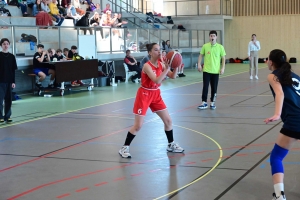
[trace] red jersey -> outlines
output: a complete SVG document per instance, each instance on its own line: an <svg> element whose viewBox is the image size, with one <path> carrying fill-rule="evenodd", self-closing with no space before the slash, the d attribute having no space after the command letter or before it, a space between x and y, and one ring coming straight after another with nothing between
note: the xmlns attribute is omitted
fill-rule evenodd
<svg viewBox="0 0 300 200"><path fill-rule="evenodd" d="M158 89L161 84L158 84L152 81L145 72L142 71L141 76L141 86L146 89ZM152 70L156 75L156 77L160 76L161 72L162 74L162 69L163 69L162 65L160 61L158 61L158 67L155 67L149 60L147 63L152 69Z"/></svg>

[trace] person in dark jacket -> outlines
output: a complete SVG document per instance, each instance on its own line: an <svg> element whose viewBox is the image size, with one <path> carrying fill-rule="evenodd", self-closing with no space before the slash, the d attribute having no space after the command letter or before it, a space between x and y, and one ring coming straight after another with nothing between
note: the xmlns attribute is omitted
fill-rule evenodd
<svg viewBox="0 0 300 200"><path fill-rule="evenodd" d="M15 70L17 70L17 66L16 59L14 55L8 52L10 45L10 41L6 38L2 38L0 42L0 43L2 50L0 53L0 124L3 124L4 122L11 123L12 119L10 118L11 114L12 96L12 88L15 88ZM5 105L4 112L4 116L3 113L3 100Z"/></svg>
<svg viewBox="0 0 300 200"><path fill-rule="evenodd" d="M89 27L89 18L90 12L86 12L84 16L80 17L82 18L78 20L76 24L76 26L87 27ZM86 31L89 30L91 36L92 34L92 29L90 28L82 28L83 32L84 30L84 35L86 35Z"/></svg>

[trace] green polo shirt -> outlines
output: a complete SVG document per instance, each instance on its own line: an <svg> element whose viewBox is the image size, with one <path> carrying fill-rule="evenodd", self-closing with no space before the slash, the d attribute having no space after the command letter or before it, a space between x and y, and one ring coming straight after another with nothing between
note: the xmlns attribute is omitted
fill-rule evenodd
<svg viewBox="0 0 300 200"><path fill-rule="evenodd" d="M203 71L208 73L215 74L219 74L220 72L221 64L221 58L226 55L226 53L223 46L222 45L217 43L213 45L211 43L207 43L202 46L200 53L202 55L204 55L204 66Z"/></svg>

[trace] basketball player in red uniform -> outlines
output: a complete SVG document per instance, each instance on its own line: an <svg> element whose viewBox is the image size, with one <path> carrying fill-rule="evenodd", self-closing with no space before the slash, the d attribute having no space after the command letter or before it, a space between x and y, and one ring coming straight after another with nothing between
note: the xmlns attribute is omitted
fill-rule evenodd
<svg viewBox="0 0 300 200"><path fill-rule="evenodd" d="M151 58L148 62L144 64L141 75L141 87L138 89L134 105L133 111L135 115L135 119L134 124L130 129L128 133L124 144L120 150L119 149L119 154L124 158L131 158L131 154L129 152L129 147L132 141L137 133L141 128L144 120L144 117L149 107L154 112L161 118L163 122L166 135L168 140L167 151L170 152L181 153L185 150L173 141L173 136L172 121L166 106L161 96L159 87L166 76L175 79L177 72L177 67L173 72L171 71L167 61L162 61L161 56L161 52L160 47L157 43L147 44L147 51Z"/></svg>

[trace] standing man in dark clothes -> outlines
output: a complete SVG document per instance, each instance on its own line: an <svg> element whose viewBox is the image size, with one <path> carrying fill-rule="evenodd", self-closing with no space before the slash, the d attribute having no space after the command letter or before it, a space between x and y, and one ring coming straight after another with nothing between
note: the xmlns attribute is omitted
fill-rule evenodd
<svg viewBox="0 0 300 200"><path fill-rule="evenodd" d="M17 70L17 68L16 59L14 55L8 52L9 46L10 48L10 41L6 38L2 38L0 42L0 44L2 48L2 52L0 52L0 124L3 124L4 122L11 123L12 119L10 118L11 114L12 96L12 88L15 88L15 70ZM5 102L4 115L3 114L3 101Z"/></svg>

